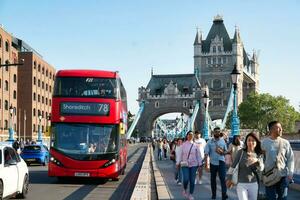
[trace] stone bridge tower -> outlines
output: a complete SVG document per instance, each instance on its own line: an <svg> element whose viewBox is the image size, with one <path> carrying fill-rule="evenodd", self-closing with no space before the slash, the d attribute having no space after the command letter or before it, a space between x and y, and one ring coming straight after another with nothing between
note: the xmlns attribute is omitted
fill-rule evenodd
<svg viewBox="0 0 300 200"><path fill-rule="evenodd" d="M139 89L139 95L138 102L145 102L144 110L139 120L136 128L138 129L140 135L150 136L151 132L154 128L154 123L157 118L162 115L169 113L176 112L180 112L189 115L189 110L190 106L195 106L196 102L201 100L203 93L201 90L200 84L194 74L154 75L152 74L149 82L146 88L141 86ZM201 106L197 114L194 126L196 130L201 130L203 122L203 106ZM203 103L199 104L203 105Z"/></svg>
<svg viewBox="0 0 300 200"><path fill-rule="evenodd" d="M212 120L219 119L223 119L224 115L226 111L231 89L231 77L230 73L232 72L235 62L242 75L238 84L237 101L239 105L247 96L252 91L258 91L259 85L259 66L256 53L249 57L245 50L241 39L239 30L236 28L233 38L231 40L223 23L222 17L218 15L214 18L212 26L205 40L202 39L202 33L197 32L194 44L194 71L198 78L202 86L207 85L209 89L209 95L211 102L209 108L209 113L212 119Z"/></svg>

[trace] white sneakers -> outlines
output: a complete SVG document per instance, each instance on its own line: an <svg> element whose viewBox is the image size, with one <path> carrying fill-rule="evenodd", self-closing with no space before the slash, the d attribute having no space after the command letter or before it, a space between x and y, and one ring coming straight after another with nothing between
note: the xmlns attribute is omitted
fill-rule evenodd
<svg viewBox="0 0 300 200"><path fill-rule="evenodd" d="M194 200L194 196L193 198L192 194L188 194L185 190L183 190L182 195L189 200Z"/></svg>
<svg viewBox="0 0 300 200"><path fill-rule="evenodd" d="M195 180L195 185L200 184L201 185L202 184L202 180L197 181L197 177Z"/></svg>

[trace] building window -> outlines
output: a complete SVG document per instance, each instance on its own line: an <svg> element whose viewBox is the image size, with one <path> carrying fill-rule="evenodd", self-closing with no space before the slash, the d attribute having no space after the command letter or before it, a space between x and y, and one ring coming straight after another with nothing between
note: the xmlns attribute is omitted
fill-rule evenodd
<svg viewBox="0 0 300 200"><path fill-rule="evenodd" d="M183 101L183 106L185 109L188 105L187 101Z"/></svg>
<svg viewBox="0 0 300 200"><path fill-rule="evenodd" d="M213 53L216 53L216 46L213 46Z"/></svg>
<svg viewBox="0 0 300 200"><path fill-rule="evenodd" d="M5 102L4 106L5 110L8 110L9 108L8 101L6 99Z"/></svg>
<svg viewBox="0 0 300 200"><path fill-rule="evenodd" d="M159 101L156 101L155 104L155 108L159 108Z"/></svg>
<svg viewBox="0 0 300 200"><path fill-rule="evenodd" d="M41 82L38 78L38 87L40 87Z"/></svg>
<svg viewBox="0 0 300 200"><path fill-rule="evenodd" d="M213 101L213 106L222 106L222 100L219 98L214 98Z"/></svg>
<svg viewBox="0 0 300 200"><path fill-rule="evenodd" d="M15 73L13 79L14 79L14 83L18 82L17 81L17 77Z"/></svg>
<svg viewBox="0 0 300 200"><path fill-rule="evenodd" d="M17 93L14 89L13 96L13 98L16 99L17 97Z"/></svg>
<svg viewBox="0 0 300 200"><path fill-rule="evenodd" d="M221 80L217 79L213 80L213 88L216 89L220 89L221 87Z"/></svg>
<svg viewBox="0 0 300 200"><path fill-rule="evenodd" d="M40 95L38 93L38 102L40 102Z"/></svg>
<svg viewBox="0 0 300 200"><path fill-rule="evenodd" d="M33 66L35 70L36 68L36 61L34 61L34 66Z"/></svg>
<svg viewBox="0 0 300 200"><path fill-rule="evenodd" d="M8 91L9 85L8 86L8 81L6 79L4 88L7 92Z"/></svg>
<svg viewBox="0 0 300 200"><path fill-rule="evenodd" d="M35 76L33 81L34 85L36 85L36 78Z"/></svg>
<svg viewBox="0 0 300 200"><path fill-rule="evenodd" d="M49 91L52 92L51 86L49 86Z"/></svg>
<svg viewBox="0 0 300 200"><path fill-rule="evenodd" d="M51 79L52 75L52 72L50 72L49 76Z"/></svg>
<svg viewBox="0 0 300 200"><path fill-rule="evenodd" d="M230 88L231 84L230 82L227 82L227 88Z"/></svg>
<svg viewBox="0 0 300 200"><path fill-rule="evenodd" d="M44 97L42 95L42 103L44 103Z"/></svg>
<svg viewBox="0 0 300 200"><path fill-rule="evenodd" d="M48 68L46 71L46 77L48 77Z"/></svg>
<svg viewBox="0 0 300 200"><path fill-rule="evenodd" d="M34 124L33 124L33 131L34 133L36 129L36 125Z"/></svg>
<svg viewBox="0 0 300 200"><path fill-rule="evenodd" d="M4 123L4 129L8 129L8 120L5 120Z"/></svg>
<svg viewBox="0 0 300 200"><path fill-rule="evenodd" d="M34 107L33 112L33 116L36 116L36 109Z"/></svg>
<svg viewBox="0 0 300 200"><path fill-rule="evenodd" d="M48 84L46 82L46 91L48 91Z"/></svg>
<svg viewBox="0 0 300 200"><path fill-rule="evenodd" d="M221 57L218 57L218 64L222 64L222 62Z"/></svg>
<svg viewBox="0 0 300 200"><path fill-rule="evenodd" d="M7 59L5 62L6 65L10 64L10 63ZM8 71L8 66L5 66L5 71Z"/></svg>
<svg viewBox="0 0 300 200"><path fill-rule="evenodd" d="M40 72L41 68L40 64L38 64L38 72Z"/></svg>
<svg viewBox="0 0 300 200"><path fill-rule="evenodd" d="M211 57L209 57L208 60L208 64L212 64Z"/></svg>
<svg viewBox="0 0 300 200"><path fill-rule="evenodd" d="M221 47L222 46L218 46L218 52L222 52Z"/></svg>
<svg viewBox="0 0 300 200"><path fill-rule="evenodd" d="M43 66L42 69L42 74L44 74L45 70Z"/></svg>
<svg viewBox="0 0 300 200"><path fill-rule="evenodd" d="M35 102L36 98L36 93L33 93L33 99Z"/></svg>
<svg viewBox="0 0 300 200"><path fill-rule="evenodd" d="M48 104L48 98L46 98L45 103L47 106Z"/></svg>
<svg viewBox="0 0 300 200"><path fill-rule="evenodd" d="M50 98L49 101L49 106L51 106L52 102Z"/></svg>
<svg viewBox="0 0 300 200"><path fill-rule="evenodd" d="M42 80L42 89L44 89L44 82Z"/></svg>
<svg viewBox="0 0 300 200"><path fill-rule="evenodd" d="M2 46L2 38L0 34L0 49Z"/></svg>
<svg viewBox="0 0 300 200"><path fill-rule="evenodd" d="M213 64L216 64L216 58L214 56L213 60Z"/></svg>
<svg viewBox="0 0 300 200"><path fill-rule="evenodd" d="M9 49L9 42L7 40L5 43L5 49L8 53Z"/></svg>
<svg viewBox="0 0 300 200"><path fill-rule="evenodd" d="M227 61L226 57L223 57L223 63L224 65Z"/></svg>
<svg viewBox="0 0 300 200"><path fill-rule="evenodd" d="M2 87L1 82L2 84L2 80L0 78L0 89Z"/></svg>

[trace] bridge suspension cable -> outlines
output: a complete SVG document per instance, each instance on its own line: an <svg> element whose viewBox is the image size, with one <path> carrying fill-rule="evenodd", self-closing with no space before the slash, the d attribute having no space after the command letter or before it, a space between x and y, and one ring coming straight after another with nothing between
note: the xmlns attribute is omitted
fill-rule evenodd
<svg viewBox="0 0 300 200"><path fill-rule="evenodd" d="M125 138L130 139L133 131L136 126L137 123L144 109L145 103L143 100L140 105L140 108L137 114L136 115L134 120L129 129L127 133L127 137Z"/></svg>
<svg viewBox="0 0 300 200"><path fill-rule="evenodd" d="M233 95L234 89L232 85L230 95L228 102L227 109L225 113L224 117L222 121L221 127L219 128L223 129L225 128L228 115L231 110L232 112L233 106Z"/></svg>

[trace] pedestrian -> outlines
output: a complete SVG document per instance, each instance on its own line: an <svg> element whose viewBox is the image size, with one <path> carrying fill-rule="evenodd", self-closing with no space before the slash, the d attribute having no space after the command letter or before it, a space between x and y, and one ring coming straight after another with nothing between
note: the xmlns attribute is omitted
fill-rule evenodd
<svg viewBox="0 0 300 200"><path fill-rule="evenodd" d="M19 151L20 145L18 137L13 143L12 146L15 150L17 153Z"/></svg>
<svg viewBox="0 0 300 200"><path fill-rule="evenodd" d="M279 171L278 170L279 177L279 181L267 186L265 181L264 183L266 191L266 195L267 199L271 199L286 200L288 195L288 187L289 183L293 181L294 165L294 155L292 149L288 140L282 138L282 127L280 121L273 121L268 124L269 133L269 137L265 138L262 142L262 149L264 152L264 162L265 168L264 172L272 172L276 167ZM277 160L279 164L276 164ZM264 180L264 174L262 179Z"/></svg>
<svg viewBox="0 0 300 200"><path fill-rule="evenodd" d="M157 143L157 145L158 155L157 153L158 160L162 160L162 153L163 143L160 137Z"/></svg>
<svg viewBox="0 0 300 200"><path fill-rule="evenodd" d="M258 197L259 182L258 175L263 169L263 162L261 144L260 140L253 131L246 136L245 147L239 150L238 151L233 161L232 168L235 168L238 164L238 173L237 194L239 200L256 200ZM233 186L232 179L232 175L229 174L226 183L227 187L230 188Z"/></svg>
<svg viewBox="0 0 300 200"><path fill-rule="evenodd" d="M233 161L234 161L238 151L243 148L243 146L241 140L241 136L239 135L234 135L233 138L233 140L231 144L229 145L227 153L225 156L225 161L227 166L231 166Z"/></svg>
<svg viewBox="0 0 300 200"><path fill-rule="evenodd" d="M188 130L187 135L187 139L182 145L181 152L180 150L179 155L177 163L176 162L177 167L181 167L182 172L183 176L183 185L184 189L182 193L184 197L190 199L188 200L192 200L195 198L191 195L193 195L195 183L194 183L196 175L196 172L198 168L202 163L201 153L200 152L196 145L194 145L193 138L193 132ZM187 189L189 183L189 193L187 193Z"/></svg>
<svg viewBox="0 0 300 200"><path fill-rule="evenodd" d="M213 132L213 138L208 141L205 147L205 168L208 173L210 170L211 189L212 195L212 199L216 199L216 188L217 190L216 181L216 177L218 173L218 175L220 180L222 192L222 200L224 200L228 198L227 194L227 190L225 180L226 176L225 155L227 151L227 146L224 140L220 135L220 128L215 128ZM209 163L208 161L208 156L210 161Z"/></svg>
<svg viewBox="0 0 300 200"><path fill-rule="evenodd" d="M194 142L195 144L198 148L200 152L201 156L201 158L204 158L204 147L205 149L206 141L200 136L202 135L199 131L195 131L195 135ZM203 161L205 160L202 160L201 164L198 168L197 174L195 180L195 184L202 184L202 180L203 166Z"/></svg>
<svg viewBox="0 0 300 200"><path fill-rule="evenodd" d="M165 140L164 138L163 143L163 148L164 160L168 159L167 158L167 153L170 149L169 144L166 138Z"/></svg>
<svg viewBox="0 0 300 200"><path fill-rule="evenodd" d="M20 140L20 150L23 151L25 145L24 140L22 137Z"/></svg>
<svg viewBox="0 0 300 200"><path fill-rule="evenodd" d="M183 181L182 180L182 172L181 167L176 165L176 163L180 162L179 159L179 153L181 152L182 144L182 140L183 139L179 138L178 137L177 142L175 149L175 179L178 185L181 185Z"/></svg>

